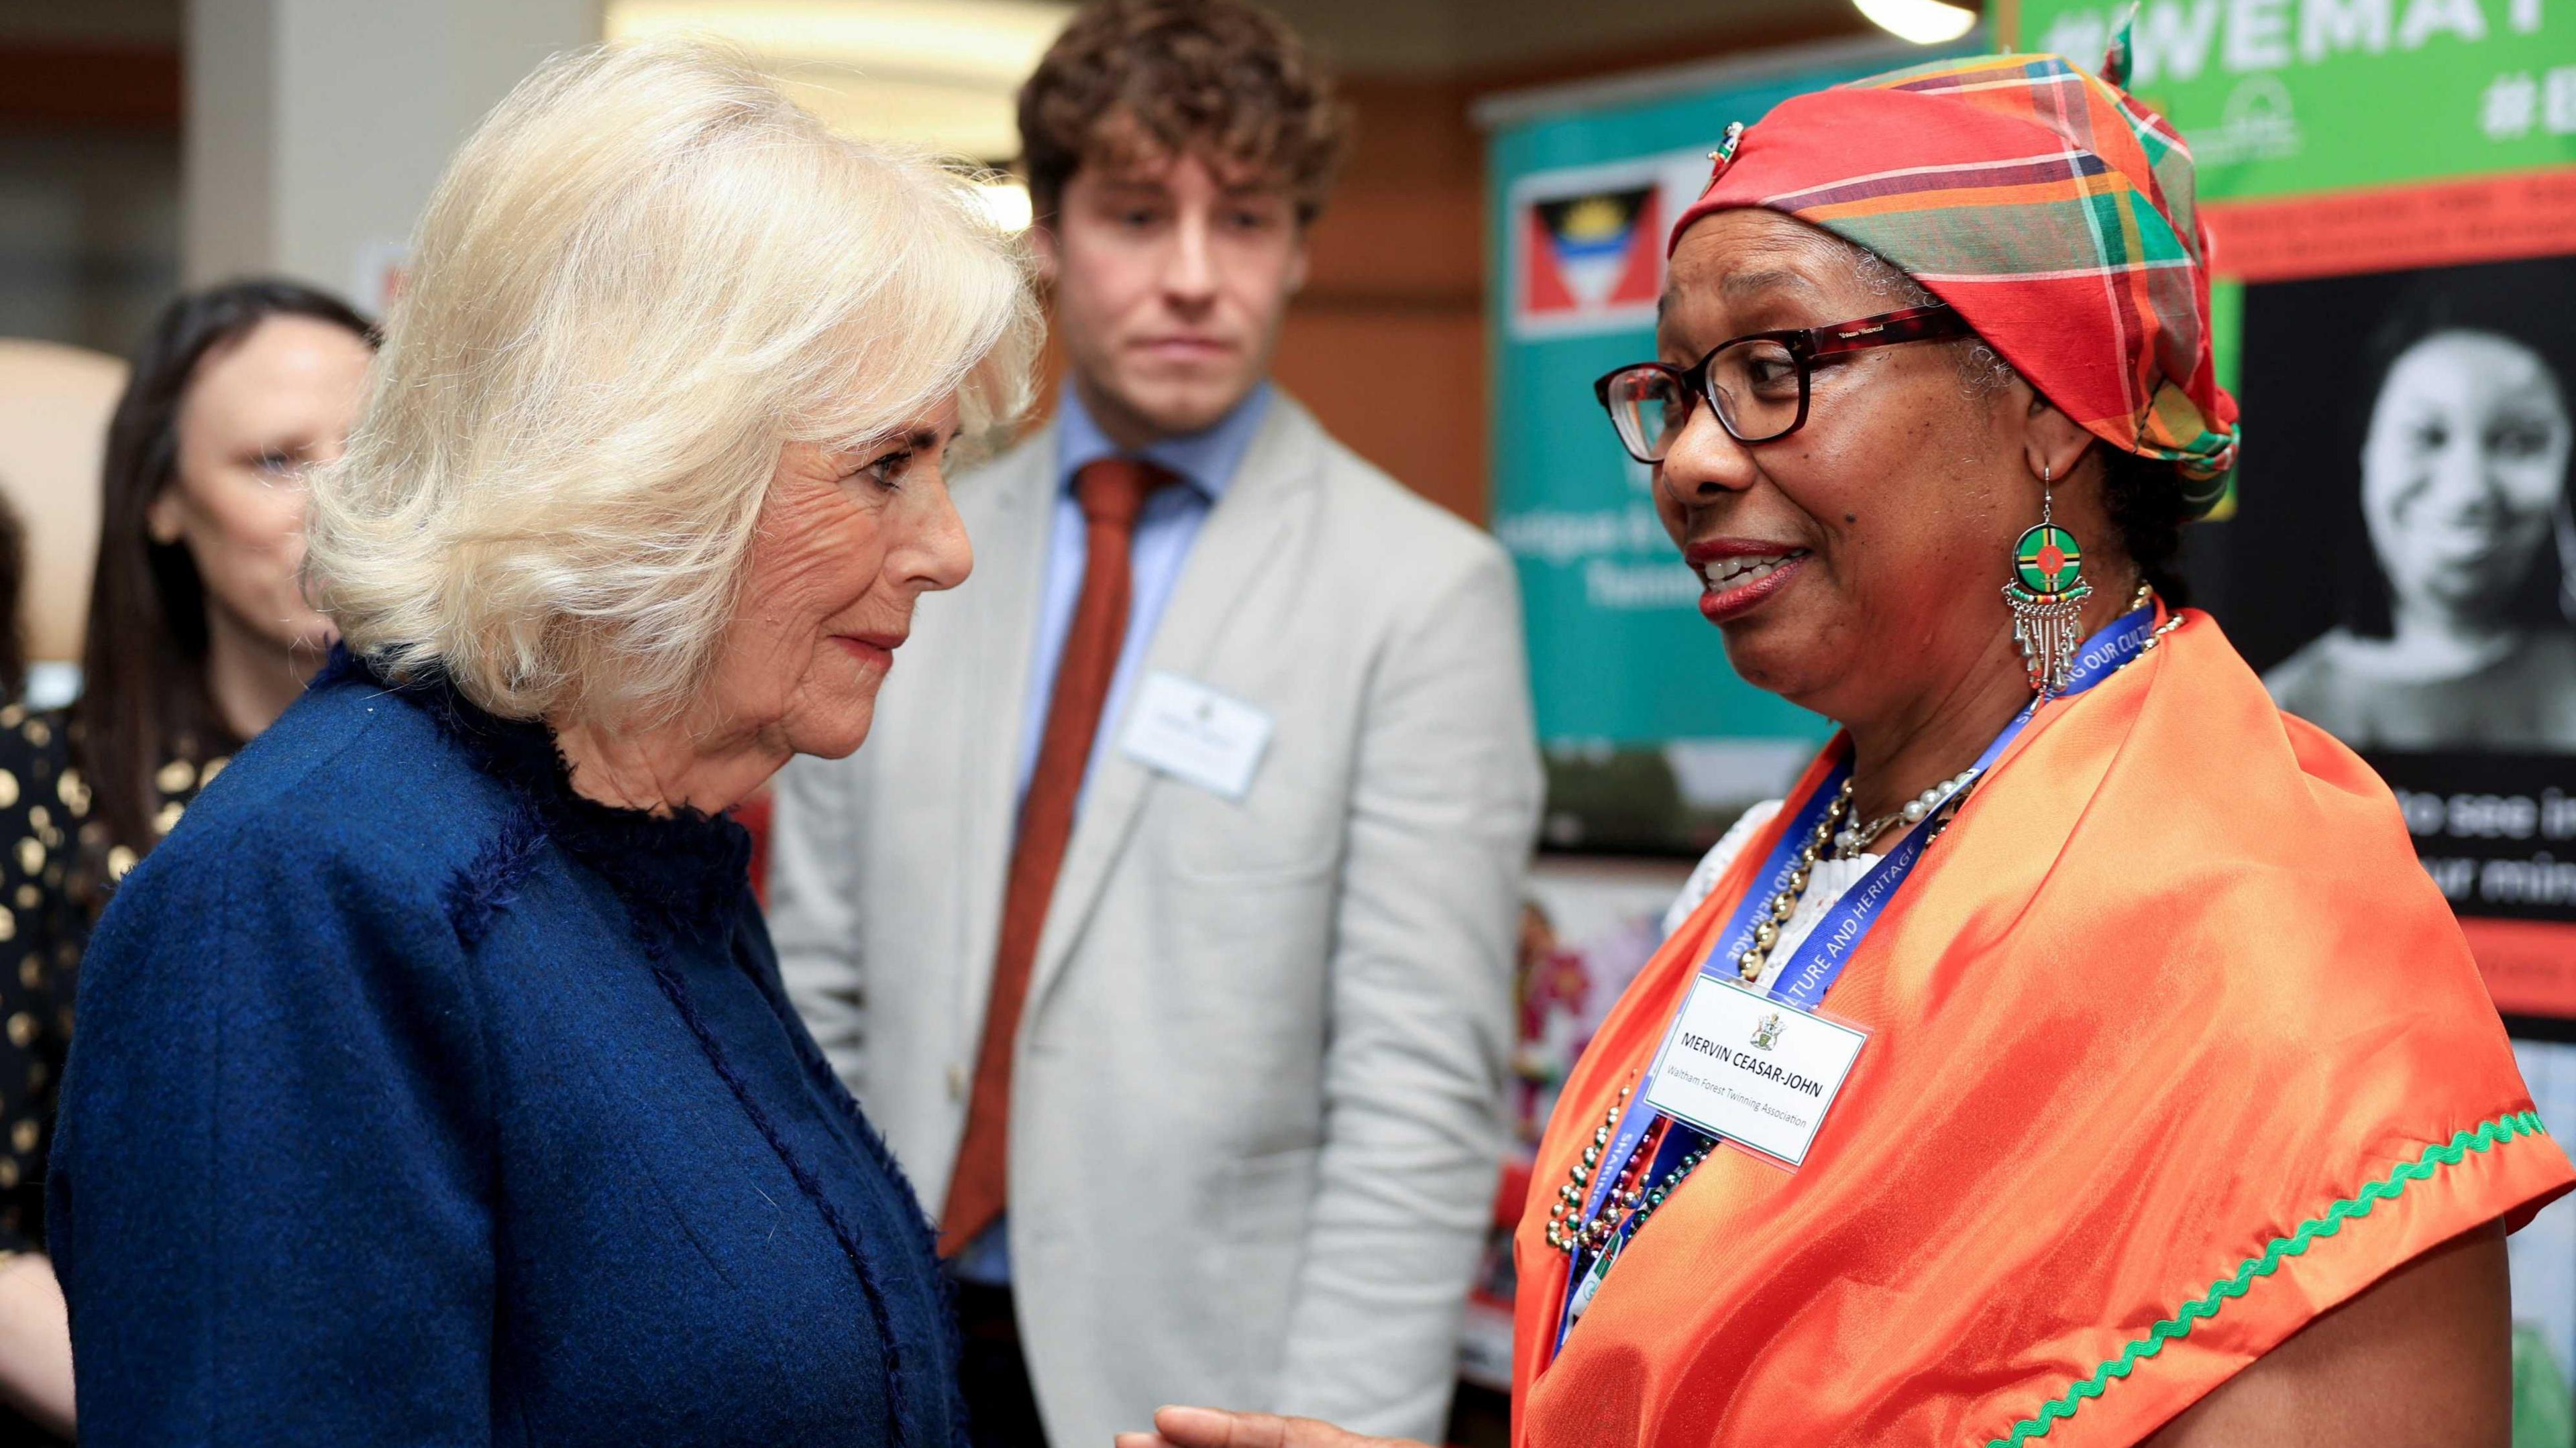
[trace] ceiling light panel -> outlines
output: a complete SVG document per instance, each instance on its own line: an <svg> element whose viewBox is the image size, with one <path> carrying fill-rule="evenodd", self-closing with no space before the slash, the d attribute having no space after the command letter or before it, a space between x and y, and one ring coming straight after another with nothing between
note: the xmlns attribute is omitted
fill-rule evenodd
<svg viewBox="0 0 2576 1448"><path fill-rule="evenodd" d="M841 133L904 143L986 164L1003 162L1017 153L1015 92L1071 17L1075 6L1057 0L611 0L605 9L605 35L612 41L699 36L737 45L783 81L791 93Z"/></svg>
<svg viewBox="0 0 2576 1448"><path fill-rule="evenodd" d="M900 72L1016 89L1069 19L1074 6L1045 0L611 0L606 11L606 34L613 41L690 34L720 36L768 61L845 66L867 73Z"/></svg>
<svg viewBox="0 0 2576 1448"><path fill-rule="evenodd" d="M1912 43L1922 45L1939 44L1964 37L1977 23L1977 11L1940 0L1853 0L1860 12L1876 25Z"/></svg>

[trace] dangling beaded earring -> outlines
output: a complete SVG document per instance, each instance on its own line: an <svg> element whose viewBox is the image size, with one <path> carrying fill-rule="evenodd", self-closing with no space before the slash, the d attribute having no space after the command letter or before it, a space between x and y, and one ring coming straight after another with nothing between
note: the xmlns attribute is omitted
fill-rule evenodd
<svg viewBox="0 0 2576 1448"><path fill-rule="evenodd" d="M2082 578L2081 548L2071 533L2053 524L2053 469L2043 465L2043 517L2039 524L2025 531L2014 549L2012 578L2003 587L2004 598L2014 617L2014 638L2026 662L2031 687L2044 699L2065 689L2079 641L2081 606L2092 591Z"/></svg>

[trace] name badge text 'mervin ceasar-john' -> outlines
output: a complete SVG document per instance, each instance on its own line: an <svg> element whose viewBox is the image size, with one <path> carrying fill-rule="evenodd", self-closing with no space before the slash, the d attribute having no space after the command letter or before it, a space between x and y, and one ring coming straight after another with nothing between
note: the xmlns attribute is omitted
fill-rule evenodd
<svg viewBox="0 0 2576 1448"><path fill-rule="evenodd" d="M1687 1124L1793 1167L1801 1165L1867 1037L1862 1030L1806 1012L1723 978L1702 975L1682 1009L1648 1093L1647 1105Z"/></svg>

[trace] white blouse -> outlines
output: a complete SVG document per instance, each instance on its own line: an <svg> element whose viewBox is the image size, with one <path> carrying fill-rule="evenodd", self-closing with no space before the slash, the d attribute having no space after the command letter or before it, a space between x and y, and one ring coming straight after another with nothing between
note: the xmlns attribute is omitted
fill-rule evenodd
<svg viewBox="0 0 2576 1448"><path fill-rule="evenodd" d="M1843 895L1882 861L1879 855L1863 854L1851 860L1820 859L1810 871L1810 886L1797 904L1755 985L1767 989L1794 954L1797 947ZM1662 931L1668 939L1700 905L1749 842L1783 807L1782 799L1761 802L1747 810L1701 860L1662 919Z"/></svg>

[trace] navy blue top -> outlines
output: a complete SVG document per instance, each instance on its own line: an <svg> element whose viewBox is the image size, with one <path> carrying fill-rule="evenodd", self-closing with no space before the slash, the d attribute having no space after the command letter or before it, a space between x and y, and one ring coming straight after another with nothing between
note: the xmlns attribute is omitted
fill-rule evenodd
<svg viewBox="0 0 2576 1448"><path fill-rule="evenodd" d="M575 796L544 727L495 721L436 683L392 690L341 655L274 727L241 753L116 894L85 957L49 1192L49 1241L70 1302L83 1444L296 1444L939 1445L962 1442L952 1340L929 1228L907 1185L784 1001L767 932L747 888L748 839L732 822L609 809Z"/></svg>

